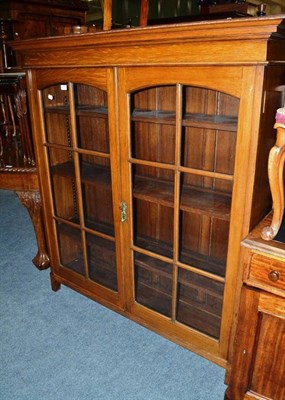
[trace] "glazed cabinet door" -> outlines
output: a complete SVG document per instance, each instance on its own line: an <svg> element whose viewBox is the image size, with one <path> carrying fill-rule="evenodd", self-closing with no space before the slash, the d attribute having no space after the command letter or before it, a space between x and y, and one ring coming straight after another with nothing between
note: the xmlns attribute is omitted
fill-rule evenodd
<svg viewBox="0 0 285 400"><path fill-rule="evenodd" d="M119 216L118 184L119 176L117 165L117 147L115 126L114 81L113 71L105 69L89 70L59 70L52 71L38 71L31 78L31 84L38 100L34 105L34 109L39 111L41 118L34 122L41 135L36 135L44 198L49 245L52 259L52 282L55 290L60 283L64 283L79 290L84 290L92 297L121 306L122 302L120 262L119 224L114 222Z"/></svg>
<svg viewBox="0 0 285 400"><path fill-rule="evenodd" d="M121 131L125 133L122 160L124 198L129 209L129 223L125 228L126 245L125 252L129 254L128 287L128 306L131 313L155 329L221 364L225 358L229 333L229 323L233 309L233 282L236 278L237 260L234 243L238 244L243 227L244 220L234 221L235 229L230 227L237 206L234 192L243 188L233 187L238 171L235 167L238 157L238 126L239 114L246 105L240 101L242 72L241 68L176 68L149 68L123 69L119 77ZM246 184L240 181L238 185Z"/></svg>

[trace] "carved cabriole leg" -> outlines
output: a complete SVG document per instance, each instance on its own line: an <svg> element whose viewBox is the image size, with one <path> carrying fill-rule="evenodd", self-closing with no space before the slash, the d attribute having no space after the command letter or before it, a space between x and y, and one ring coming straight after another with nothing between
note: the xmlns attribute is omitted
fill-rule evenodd
<svg viewBox="0 0 285 400"><path fill-rule="evenodd" d="M46 269L49 267L50 263L49 257L47 253L44 230L43 227L42 212L42 208L40 195L38 191L16 191L17 194L21 202L27 209L32 220L35 232L38 247L38 251L36 256L32 260L35 266L40 270Z"/></svg>
<svg viewBox="0 0 285 400"><path fill-rule="evenodd" d="M268 168L269 180L273 203L273 216L272 220L271 225L264 228L261 233L261 237L265 240L272 240L277 234L280 228L282 221L284 213L284 184L283 175L285 155L285 125L283 124L276 123L274 127L277 129L277 138L275 146L271 149L268 164Z"/></svg>

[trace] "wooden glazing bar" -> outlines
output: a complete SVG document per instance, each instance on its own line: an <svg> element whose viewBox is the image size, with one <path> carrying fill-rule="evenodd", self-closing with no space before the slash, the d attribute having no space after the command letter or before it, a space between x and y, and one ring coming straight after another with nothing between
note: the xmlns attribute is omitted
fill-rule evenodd
<svg viewBox="0 0 285 400"><path fill-rule="evenodd" d="M143 254L147 256L152 257L165 262L168 263L172 264L173 263L173 259L168 257L163 256L151 251L147 250L144 249L135 245L132 245L131 248L134 251Z"/></svg>
<svg viewBox="0 0 285 400"><path fill-rule="evenodd" d="M192 266L178 261L177 263L177 267L182 267L182 268L194 273L205 277L211 279L216 282L225 283L225 278L211 273ZM158 254L148 250L143 249L137 246L134 245L130 248L134 251L145 255L165 262L170 264L174 263L172 259Z"/></svg>
<svg viewBox="0 0 285 400"><path fill-rule="evenodd" d="M186 186L180 189L179 196L180 196L179 206L180 210L199 213L204 215L215 216L220 219L225 220L230 220L231 197L226 193L221 193L194 186ZM174 208L175 202L175 197L173 193L176 189L174 184L163 180L155 179L143 176L137 176L134 182L134 189L133 194L134 198L162 205L167 207ZM176 171L177 176L181 177L179 171Z"/></svg>
<svg viewBox="0 0 285 400"><path fill-rule="evenodd" d="M181 166L180 168L179 166L179 171L196 175L208 177L213 178L226 180L231 181L233 181L233 175L231 175L220 173L209 171L201 170L187 167Z"/></svg>
<svg viewBox="0 0 285 400"><path fill-rule="evenodd" d="M78 229L80 229L80 226L79 221L77 222L70 220L65 219L57 216L54 216L53 219L58 222L63 223L70 226L71 227Z"/></svg>
<svg viewBox="0 0 285 400"><path fill-rule="evenodd" d="M180 197L181 187L180 176L181 174L178 169L181 163L181 139L182 133L181 129L182 115L182 85L178 84L176 88L176 124L175 147L175 166L177 167L175 171L174 182L174 216L173 249L173 266L172 289L172 319L173 323L176 319L177 301L177 287L178 271L177 264L179 257L179 244L180 232L179 234L180 226L179 222L180 220Z"/></svg>
<svg viewBox="0 0 285 400"><path fill-rule="evenodd" d="M130 158L128 161L134 163L132 164L144 165L152 167L162 168L165 169L174 170L178 168L179 171L196 175L225 180L229 181L233 181L233 175L231 175L220 173L215 172L196 169L182 166L176 167L176 166L172 164L162 163L144 160L142 160L134 158Z"/></svg>
<svg viewBox="0 0 285 400"><path fill-rule="evenodd" d="M225 283L225 277L221 275L211 272L208 271L194 266L190 263L186 264L184 262L178 261L177 262L177 266L181 267L190 271L209 278L219 282ZM168 263L173 264L173 259L169 257L159 254L156 251L152 250L147 250L142 247L135 245L134 244L131 248L135 251L142 254L155 258ZM192 258L197 258L194 254ZM199 261L203 262L203 259Z"/></svg>
<svg viewBox="0 0 285 400"><path fill-rule="evenodd" d="M72 151L74 150L74 147L64 145L60 144L46 142L45 141L44 146L48 148L52 148L61 150Z"/></svg>
<svg viewBox="0 0 285 400"><path fill-rule="evenodd" d="M110 241L115 242L115 238L114 237L87 227L83 227L82 230L83 230L87 233L95 234L97 236ZM67 225L71 227L79 230L81 228L78 220L78 223L74 221L65 219L57 216L53 216L54 220L60 223Z"/></svg>
<svg viewBox="0 0 285 400"><path fill-rule="evenodd" d="M99 237L103 239L110 240L108 241L115 242L115 238L99 231L86 227L84 227L83 230L87 233L94 234Z"/></svg>
<svg viewBox="0 0 285 400"><path fill-rule="evenodd" d="M218 282L225 283L225 278L211 273L200 269L190 265L182 263L183 262L178 261L176 265L192 272L205 277L209 278Z"/></svg>
<svg viewBox="0 0 285 400"><path fill-rule="evenodd" d="M88 280L89 277L89 273L87 251L86 236L83 230L85 225L84 218L83 201L81 183L80 162L78 153L74 152L74 158L75 176L76 188L79 205L79 213L81 232L82 247L84 262L85 275ZM75 112L74 91L74 87L73 83L68 83L69 91L70 114L71 124L71 133L72 141L77 148L77 140L76 117Z"/></svg>
<svg viewBox="0 0 285 400"><path fill-rule="evenodd" d="M176 166L172 164L163 163L150 161L137 159L131 157L128 161L134 164L143 165L158 168L166 169L171 170L175 170L176 168Z"/></svg>
<svg viewBox="0 0 285 400"><path fill-rule="evenodd" d="M76 147L75 150L77 152L81 154L90 155L91 155L104 158L110 159L110 154L108 153L101 152L93 150L84 149Z"/></svg>

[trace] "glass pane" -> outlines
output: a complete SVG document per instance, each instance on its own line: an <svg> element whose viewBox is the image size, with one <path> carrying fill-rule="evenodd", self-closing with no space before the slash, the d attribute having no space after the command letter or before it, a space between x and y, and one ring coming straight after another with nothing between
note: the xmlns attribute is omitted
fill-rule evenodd
<svg viewBox="0 0 285 400"><path fill-rule="evenodd" d="M141 247L166 256L171 257L173 252L172 246L173 236L174 200L174 175L173 171L169 171L157 168L138 166L133 166L133 199L134 239L135 244Z"/></svg>
<svg viewBox="0 0 285 400"><path fill-rule="evenodd" d="M189 271L179 268L178 277L176 320L199 331L217 339L219 338L221 321L224 285L221 283L199 275Z"/></svg>
<svg viewBox="0 0 285 400"><path fill-rule="evenodd" d="M60 259L61 264L67 268L68 268L83 275L85 274L82 249L81 234L79 229L76 229L68 225L61 223L57 223L57 231L59 247Z"/></svg>
<svg viewBox="0 0 285 400"><path fill-rule="evenodd" d="M175 137L176 127L175 129L176 120L175 116L176 110L176 86L166 86L142 90L132 95L132 108L131 112L132 116L131 134L132 150L132 156L138 159L174 164L175 154Z"/></svg>
<svg viewBox="0 0 285 400"><path fill-rule="evenodd" d="M78 84L74 85L76 116L77 130L78 140L78 146L84 149L92 150L107 153L109 153L109 138L108 119L107 96L106 92L91 86Z"/></svg>
<svg viewBox="0 0 285 400"><path fill-rule="evenodd" d="M69 103L68 84L60 84L44 89L42 92L43 103L44 109L44 116L47 142L59 144L67 146L71 146L72 144L71 134L70 111Z"/></svg>
<svg viewBox="0 0 285 400"><path fill-rule="evenodd" d="M135 298L137 302L168 317L171 317L172 297L172 265L166 263L162 261L135 252Z"/></svg>
<svg viewBox="0 0 285 400"><path fill-rule="evenodd" d="M73 159L73 155L71 151L50 148L48 152L49 158L53 195L55 215L62 218L76 222L79 220L78 213L78 206L77 193L75 181L75 175Z"/></svg>
<svg viewBox="0 0 285 400"><path fill-rule="evenodd" d="M180 261L182 262L221 276L225 276L229 229L231 201L231 194L221 190L228 190L232 187L232 182L197 176L189 174L181 174L181 181L180 225Z"/></svg>
<svg viewBox="0 0 285 400"><path fill-rule="evenodd" d="M117 280L115 248L115 242L104 239L88 233L86 235L87 247L87 251L89 270L89 277L94 281L106 287L117 291Z"/></svg>
<svg viewBox="0 0 285 400"><path fill-rule="evenodd" d="M181 160L183 166L207 171L211 171L228 174L233 174L234 169L237 123L239 100L226 94L207 89L192 87L184 87L185 104L182 125L183 125L182 136L182 155Z"/></svg>
<svg viewBox="0 0 285 400"><path fill-rule="evenodd" d="M173 164L174 162L175 138L175 126L152 123L138 122L134 122L132 125L132 155L134 158L151 161Z"/></svg>
<svg viewBox="0 0 285 400"><path fill-rule="evenodd" d="M85 226L98 231L114 236L114 228L113 209L111 180L110 163L109 159L97 157L89 155L80 155L80 167L82 187L83 206L85 218Z"/></svg>

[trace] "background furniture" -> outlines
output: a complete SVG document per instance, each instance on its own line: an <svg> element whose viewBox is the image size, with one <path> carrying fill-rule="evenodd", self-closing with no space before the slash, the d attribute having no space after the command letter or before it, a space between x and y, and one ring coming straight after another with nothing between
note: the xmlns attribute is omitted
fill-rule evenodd
<svg viewBox="0 0 285 400"><path fill-rule="evenodd" d="M283 399L285 395L285 365L284 361L285 343L285 238L284 229L275 240L267 241L261 238L262 229L270 224L272 218L271 214L258 225L242 243L243 247L243 259L245 268L243 278L244 283L241 297L237 331L234 346L234 353L232 370L230 375L229 386L226 393L225 399Z"/></svg>
<svg viewBox="0 0 285 400"><path fill-rule="evenodd" d="M68 2L62 1L47 1L27 0L15 1L2 1L0 5L1 49L0 100L1 104L0 143L0 188L3 189L16 191L22 203L27 209L32 219L35 230L38 246L38 252L32 261L40 270L49 267L49 258L47 254L42 216L42 211L37 169L34 154L30 123L29 110L27 98L25 74L21 70L21 60L7 42L17 39L24 39L55 34L62 34L67 25L84 24L87 7L86 3L79 1Z"/></svg>
<svg viewBox="0 0 285 400"><path fill-rule="evenodd" d="M69 1L63 0L2 0L0 6L0 14L2 18L16 20L16 36L20 39L24 39L59 35L63 35L65 27L75 25L84 25L86 18L86 13L88 9L86 1L76 0Z"/></svg>
<svg viewBox="0 0 285 400"><path fill-rule="evenodd" d="M0 75L0 104L1 108L0 113L1 117L0 130L0 189L15 190L22 203L27 209L31 217L35 230L38 247L37 255L34 257L33 262L40 270L49 267L49 258L47 254L44 231L43 227L41 201L39 190L38 176L35 162L33 146L31 134L27 100L26 95L25 73L5 73Z"/></svg>

